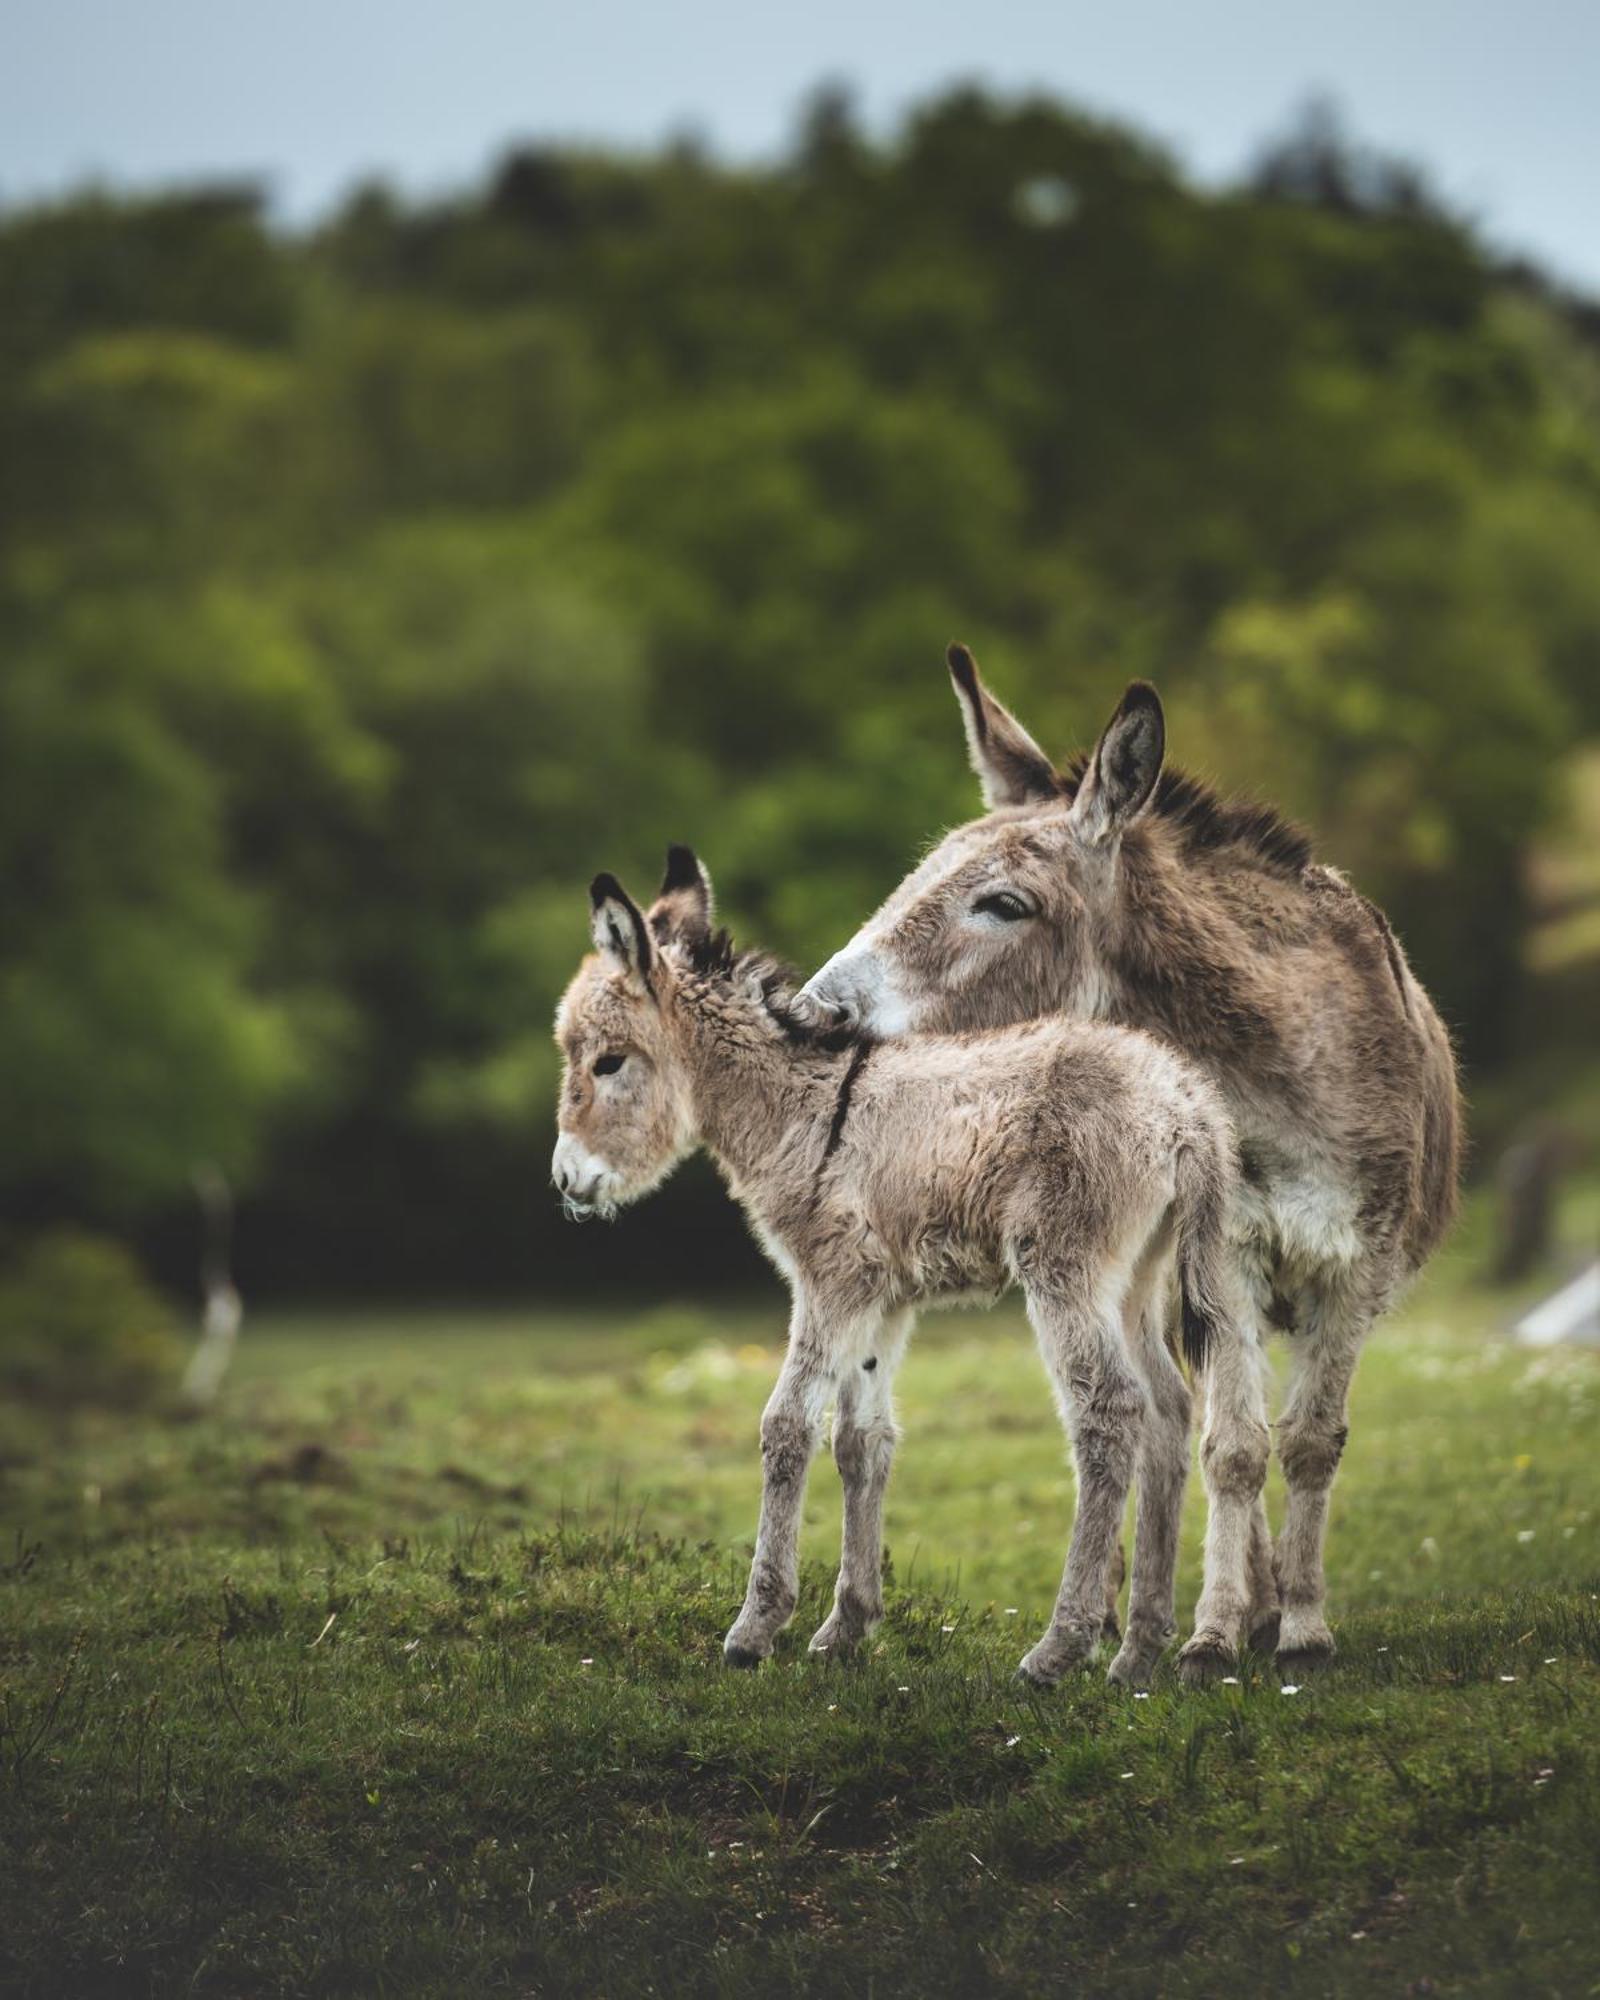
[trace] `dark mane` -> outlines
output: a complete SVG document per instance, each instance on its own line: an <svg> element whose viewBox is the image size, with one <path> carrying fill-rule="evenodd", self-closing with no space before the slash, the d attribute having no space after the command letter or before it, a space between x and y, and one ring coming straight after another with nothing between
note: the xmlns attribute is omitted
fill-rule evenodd
<svg viewBox="0 0 1600 2000"><path fill-rule="evenodd" d="M790 1042L834 1052L863 1044L854 1031L820 1026L795 1011L792 1002L802 980L797 970L774 954L758 949L738 950L726 928L698 937L679 936L672 941L683 952L690 970L701 977L727 984L753 982L758 984L762 1006Z"/></svg>
<svg viewBox="0 0 1600 2000"><path fill-rule="evenodd" d="M1213 850L1228 846L1242 847L1264 865L1291 877L1299 874L1312 861L1311 837L1268 805L1221 798L1210 786L1182 771L1167 765L1159 777L1150 810L1172 828L1188 851ZM1061 774L1062 792L1069 801L1075 797L1089 761L1088 753L1079 753Z"/></svg>

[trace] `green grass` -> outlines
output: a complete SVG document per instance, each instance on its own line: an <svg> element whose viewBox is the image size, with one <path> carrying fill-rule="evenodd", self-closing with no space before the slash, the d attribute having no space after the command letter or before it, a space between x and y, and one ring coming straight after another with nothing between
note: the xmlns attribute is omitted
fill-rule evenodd
<svg viewBox="0 0 1600 2000"><path fill-rule="evenodd" d="M1472 1289L1461 1251L1378 1338L1363 1364L1329 1543L1339 1663L1292 1695L1255 1659L1232 1688L1189 1694L1164 1675L1146 1700L1111 1693L1095 1673L1040 1698L1009 1679L1052 1599L1071 1514L1071 1484L1044 1379L1016 1314L931 1321L902 1373L905 1442L892 1493L890 1615L869 1658L848 1667L802 1656L829 1592L838 1485L824 1456L808 1504L804 1601L784 1651L755 1677L724 1672L718 1649L741 1590L757 1496L756 1420L774 1370L782 1307L624 1315L326 1316L252 1325L224 1411L202 1422L84 1414L62 1428L13 1410L0 1433L0 1987L22 1994L663 1993L1591 1993L1600 1990L1600 1480L1600 1356L1528 1356L1501 1339L1513 1301ZM1201 1508L1191 1493L1183 1588L1192 1605Z"/></svg>

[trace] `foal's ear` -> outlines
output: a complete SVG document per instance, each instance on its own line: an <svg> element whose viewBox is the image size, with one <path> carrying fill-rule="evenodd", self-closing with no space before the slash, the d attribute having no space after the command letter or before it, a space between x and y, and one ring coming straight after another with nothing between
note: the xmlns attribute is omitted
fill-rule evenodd
<svg viewBox="0 0 1600 2000"><path fill-rule="evenodd" d="M1118 832L1144 809L1152 795L1162 767L1165 744L1164 714L1157 691L1145 681L1131 682L1096 745L1075 800L1071 817L1081 836L1095 844Z"/></svg>
<svg viewBox="0 0 1600 2000"><path fill-rule="evenodd" d="M691 848L675 844L667 849L665 871L657 898L648 913L648 925L655 938L664 943L674 938L696 944L709 938L713 916L713 892L710 877Z"/></svg>
<svg viewBox="0 0 1600 2000"><path fill-rule="evenodd" d="M961 704L972 765L979 779L986 804L991 808L1018 805L1056 796L1059 788L1055 770L1047 756L1003 705L992 697L982 683L973 655L964 645L952 644L947 650L947 663Z"/></svg>
<svg viewBox="0 0 1600 2000"><path fill-rule="evenodd" d="M590 886L592 940L609 970L625 974L642 987L647 983L654 955L649 930L643 915L613 875L603 872L594 878Z"/></svg>

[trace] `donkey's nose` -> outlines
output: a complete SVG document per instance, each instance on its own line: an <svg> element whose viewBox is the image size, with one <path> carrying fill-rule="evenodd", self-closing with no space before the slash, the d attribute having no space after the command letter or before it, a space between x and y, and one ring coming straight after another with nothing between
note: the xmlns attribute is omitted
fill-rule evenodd
<svg viewBox="0 0 1600 2000"><path fill-rule="evenodd" d="M831 984L825 968L801 987L797 996L816 1024L844 1028L855 1025L858 1013L853 1004L831 989Z"/></svg>

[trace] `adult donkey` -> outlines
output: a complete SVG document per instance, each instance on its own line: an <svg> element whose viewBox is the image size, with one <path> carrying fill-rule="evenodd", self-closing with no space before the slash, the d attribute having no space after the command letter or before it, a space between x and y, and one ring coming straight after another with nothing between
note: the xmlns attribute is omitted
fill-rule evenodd
<svg viewBox="0 0 1600 2000"><path fill-rule="evenodd" d="M1291 1670L1331 1656L1322 1560L1328 1496L1345 1440L1347 1393L1366 1333L1440 1241L1453 1214L1459 1156L1459 1100L1450 1039L1381 912L1333 869L1315 863L1307 838L1266 807L1228 802L1164 763L1165 717L1153 687L1132 683L1093 750L1060 771L983 684L970 652L956 645L948 656L988 814L949 833L802 992L819 1009L875 1038L992 1027L1059 1011L1145 1028L1197 1058L1221 1087L1240 1137L1241 1183L1231 1231L1258 1323L1291 1335L1294 1373L1276 1435L1288 1495L1285 1525L1274 1550L1263 1504L1256 1507L1251 1540L1251 1637Z"/></svg>

